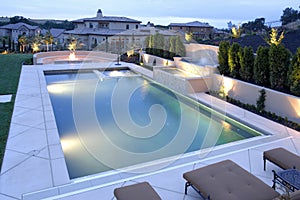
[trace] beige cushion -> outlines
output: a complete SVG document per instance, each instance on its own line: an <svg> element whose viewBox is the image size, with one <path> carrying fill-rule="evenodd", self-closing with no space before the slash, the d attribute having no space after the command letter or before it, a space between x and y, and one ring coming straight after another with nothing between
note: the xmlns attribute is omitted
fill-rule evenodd
<svg viewBox="0 0 300 200"><path fill-rule="evenodd" d="M117 187L114 191L114 194L117 199L118 200L161 200L161 199L154 189L151 186L148 182L143 182L139 183L131 185L118 188Z"/></svg>
<svg viewBox="0 0 300 200"><path fill-rule="evenodd" d="M276 148L264 152L263 154L264 158L265 158L270 161L277 165L283 169L290 169L294 167L296 167L296 169L300 169L300 156L297 155L283 148Z"/></svg>
<svg viewBox="0 0 300 200"><path fill-rule="evenodd" d="M293 200L300 200L300 190L297 190L297 191L290 193L290 199Z"/></svg>
<svg viewBox="0 0 300 200"><path fill-rule="evenodd" d="M259 179L235 163L229 160L224 161L220 162L203 167L183 174L183 177L202 193L205 198L207 198L209 194L212 200L271 200L280 194L274 190L269 186Z"/></svg>

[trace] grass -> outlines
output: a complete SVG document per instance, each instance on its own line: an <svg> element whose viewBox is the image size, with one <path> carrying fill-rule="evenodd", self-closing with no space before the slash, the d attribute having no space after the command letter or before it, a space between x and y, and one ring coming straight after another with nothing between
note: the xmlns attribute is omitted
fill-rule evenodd
<svg viewBox="0 0 300 200"><path fill-rule="evenodd" d="M10 123L13 110L15 97L17 90L20 74L23 62L29 62L32 58L32 54L10 54L6 55L0 55L0 95L7 94L12 94L13 96L12 101L8 103L0 103L0 166L2 166L2 162L4 154L7 138L9 131Z"/></svg>

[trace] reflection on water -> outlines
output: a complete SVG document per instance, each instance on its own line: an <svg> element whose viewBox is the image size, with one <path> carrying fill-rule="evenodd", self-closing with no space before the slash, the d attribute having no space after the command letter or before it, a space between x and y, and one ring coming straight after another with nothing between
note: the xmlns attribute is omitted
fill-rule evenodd
<svg viewBox="0 0 300 200"><path fill-rule="evenodd" d="M101 172L114 168L120 168L165 157L198 150L202 147L207 147L203 143L204 139L218 145L259 135L258 133L233 122L213 117L209 110L202 109L202 106L175 94L171 91L140 77L109 78L99 82L94 74L90 73L75 83L71 82L65 75L54 75L46 76L48 88L65 157L70 177L74 178ZM126 151L130 156L121 155L118 150ZM106 163L113 163L109 167ZM93 120L97 120L96 126Z"/></svg>

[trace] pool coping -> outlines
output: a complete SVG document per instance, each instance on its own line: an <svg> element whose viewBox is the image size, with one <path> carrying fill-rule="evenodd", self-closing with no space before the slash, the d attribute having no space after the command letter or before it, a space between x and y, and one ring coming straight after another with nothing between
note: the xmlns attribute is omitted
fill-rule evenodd
<svg viewBox="0 0 300 200"><path fill-rule="evenodd" d="M44 76L44 71L56 69L54 70L82 69L82 64L78 64L62 65L57 64L53 65L23 66L20 78L18 91L16 96L15 107L13 115L11 127L9 135L7 148L8 152L12 150L9 142L11 138L15 138L18 133L14 133L13 124L22 125L14 119L22 114L20 110L24 108L24 98L28 97L40 99L41 104L37 110L43 117L40 124L36 125L45 133L46 140L44 140L46 149L44 152L33 149L27 152L23 152L29 159L33 157L37 158L41 158L48 161L45 165L49 165L50 170L42 176L46 176L50 181L46 184L36 185L30 188L27 188L15 196L12 191L5 191L5 188L0 189L0 193L16 198L29 199L41 199L64 194L87 188L103 187L105 185L120 182L145 175L132 176L130 173L121 173L117 171L112 171L93 176L70 180L68 174L64 160L64 157L60 143L54 116ZM236 142L235 145L226 145L221 147L217 147L212 151L209 152L209 157L205 157L202 161L206 159L222 155L234 151L238 151L244 148L255 145L260 145L277 140L288 137L290 132L297 132L293 130L232 105L210 96L203 93L189 95L193 98L214 108L225 111L228 114L248 123L253 123L257 125L262 129L273 134L257 139L249 140L242 142ZM207 156L207 152L201 151L187 155L173 163L172 167L186 165L200 159L202 154ZM10 163L10 153L5 153L4 162L10 164L5 164L1 172L0 187L3 183L3 175L8 174L10 170L21 164L18 162L14 163ZM121 67L128 67L145 75L151 78L153 76L150 71L133 64L125 63L121 63ZM101 68L116 67L111 63L102 63L103 65L99 67L99 63L88 63L84 68ZM109 180L109 182L102 180L104 176ZM32 124L28 124L28 127L32 127ZM30 106L35 106L31 105L26 108L30 110Z"/></svg>

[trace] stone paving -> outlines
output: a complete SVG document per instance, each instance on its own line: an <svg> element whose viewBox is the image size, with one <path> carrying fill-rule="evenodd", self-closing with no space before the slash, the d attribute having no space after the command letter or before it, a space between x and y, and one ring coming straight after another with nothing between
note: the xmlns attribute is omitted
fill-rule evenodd
<svg viewBox="0 0 300 200"><path fill-rule="evenodd" d="M188 195L184 195L184 181L181 175L187 171L226 159L231 159L268 184L272 185L272 170L279 170L279 168L270 163L267 164L267 170L263 172L262 152L268 149L281 146L300 155L300 133L229 104L204 94L193 94L191 97L215 108L222 110L228 114L248 123L253 124L271 135L262 136L213 148L210 152L200 151L195 154L181 158L173 163L168 167L151 173L137 174L116 171L79 179L71 180L69 178L50 100L43 71L47 70L70 69L82 68L81 64L73 64L69 65L53 65L23 66L16 98L15 105L0 178L0 199L6 200L25 199L61 199L65 200L86 199L114 199L113 192L114 188L143 181L148 181L164 200L189 200L200 199L199 195L192 190L188 190ZM127 66L152 78L151 72L123 62L122 66ZM86 68L105 67L112 67L111 63L94 64L89 62Z"/></svg>

